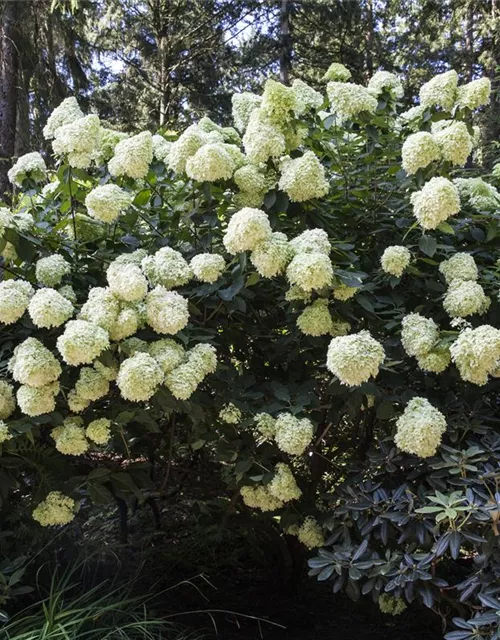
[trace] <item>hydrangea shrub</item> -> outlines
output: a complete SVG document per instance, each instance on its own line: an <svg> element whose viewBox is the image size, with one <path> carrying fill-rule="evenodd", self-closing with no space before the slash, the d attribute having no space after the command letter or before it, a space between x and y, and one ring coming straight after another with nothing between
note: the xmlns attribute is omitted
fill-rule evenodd
<svg viewBox="0 0 500 640"><path fill-rule="evenodd" d="M132 497L143 501L151 480L147 452L155 449L163 465L176 442L206 457L219 471L236 508L270 520L279 535L295 536L310 555L310 573L353 598L370 595L386 614L401 614L415 600L455 619L459 631L449 631L450 640L497 637L500 560L498 540L500 438L496 405L500 374L500 310L498 300L499 170L487 175L479 168L463 168L477 149L476 111L488 104L490 88L487 78L462 85L454 70L435 77L420 89L420 104L403 113L401 79L380 70L366 87L351 83L348 69L334 62L326 74L322 93L297 80L289 87L268 79L260 96L245 92L232 97L234 128L220 126L206 118L190 126L173 141L147 131L131 136L108 130L95 114L85 115L73 97L66 100L51 114L43 133L52 144L53 158L31 153L19 159L8 175L17 188L13 207L0 209L0 244L4 265L0 291L2 374L0 381L0 476L4 506L16 500L41 527L60 526L85 515L87 505ZM51 474L29 464L28 448L50 453Z"/></svg>

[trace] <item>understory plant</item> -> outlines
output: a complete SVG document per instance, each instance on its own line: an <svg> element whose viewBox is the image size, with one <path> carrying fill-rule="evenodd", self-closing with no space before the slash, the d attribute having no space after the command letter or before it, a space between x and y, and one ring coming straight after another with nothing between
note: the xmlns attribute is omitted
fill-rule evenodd
<svg viewBox="0 0 500 640"><path fill-rule="evenodd" d="M51 115L43 133L53 147L52 169L36 151L20 158L9 173L18 193L11 208L0 209L4 278L0 285L2 376L0 383L0 484L6 523L21 511L44 527L62 526L85 516L88 504L145 499L151 487L151 454L169 471L173 446L187 446L188 456L204 455L226 484L228 502L272 523L283 535L294 536L311 552L310 573L356 599L369 595L385 613L400 614L416 600L456 624L447 639L498 638L500 556L498 542L500 510L498 404L500 349L498 274L500 171L482 170L480 132L474 121L491 96L488 78L462 84L454 71L443 72L421 87L418 105L404 112L402 83L395 75L379 70L365 87L351 83L348 69L334 62L325 77L326 90L318 91L297 80L289 87L267 79L261 96L243 92L233 96L234 128L220 126L205 117L174 139L147 132L129 135L110 130L95 114L85 115L74 98L67 98Z"/></svg>

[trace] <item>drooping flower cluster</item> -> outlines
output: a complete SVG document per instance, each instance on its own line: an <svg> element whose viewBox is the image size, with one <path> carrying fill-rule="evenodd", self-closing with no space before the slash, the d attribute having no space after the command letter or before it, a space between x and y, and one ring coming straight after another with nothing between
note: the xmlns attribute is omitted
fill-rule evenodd
<svg viewBox="0 0 500 640"><path fill-rule="evenodd" d="M74 500L58 491L52 491L47 495L46 499L39 504L34 510L32 514L33 519L38 522L42 526L58 526L67 524L73 520L75 516L75 512L76 504Z"/></svg>
<svg viewBox="0 0 500 640"><path fill-rule="evenodd" d="M223 272L226 265L224 258L220 255L216 254L205 253L203 254L198 254L191 259L189 266L193 273L196 279L202 282L212 284L217 281Z"/></svg>
<svg viewBox="0 0 500 640"><path fill-rule="evenodd" d="M63 277L71 272L71 266L60 254L54 254L53 255L39 259L36 264L36 277L38 282L48 287L53 287L59 285L61 282Z"/></svg>
<svg viewBox="0 0 500 640"><path fill-rule="evenodd" d="M230 220L223 239L224 245L228 252L233 255L248 250L253 251L258 245L271 237L272 232L267 214L260 210L246 207L242 209L233 215Z"/></svg>
<svg viewBox="0 0 500 640"><path fill-rule="evenodd" d="M183 329L187 324L189 320L188 301L176 292L168 291L164 286L157 286L147 294L146 301L146 316L148 324L158 333L163 334L174 335Z"/></svg>
<svg viewBox="0 0 500 640"><path fill-rule="evenodd" d="M345 336L336 337L332 339L328 348L327 361L327 367L333 374L337 376L342 384L350 386L358 386L372 377L376 377L380 366L386 356L382 345L373 338L368 331L362 331L358 333Z"/></svg>
<svg viewBox="0 0 500 640"><path fill-rule="evenodd" d="M411 253L406 247L398 245L394 245L386 248L381 258L381 266L384 272L397 277L401 277L411 260Z"/></svg>
<svg viewBox="0 0 500 640"><path fill-rule="evenodd" d="M437 228L441 222L445 221L450 217L456 215L460 210L460 200L458 191L454 184L446 178L440 177L435 177L425 183L421 190L412 194L411 199L413 206L413 212L422 228L431 230Z"/></svg>
<svg viewBox="0 0 500 640"><path fill-rule="evenodd" d="M458 105L472 110L488 104L490 99L491 87L491 82L489 78L483 77L458 87L457 102Z"/></svg>
<svg viewBox="0 0 500 640"><path fill-rule="evenodd" d="M446 417L426 399L421 397L414 397L407 405L403 413L396 423L397 431L394 442L403 451L423 458L433 456L441 442L442 435L446 430Z"/></svg>
<svg viewBox="0 0 500 640"><path fill-rule="evenodd" d="M28 281L13 279L11 280L4 280L0 282L0 321L7 325L12 324L19 320L27 309L31 298L34 293L34 289Z"/></svg>
<svg viewBox="0 0 500 640"><path fill-rule="evenodd" d="M437 123L438 127L433 127L433 137L439 148L440 154L442 159L456 166L464 166L472 150L472 138L468 131L467 125L463 122L449 122L445 121L445 123L441 122Z"/></svg>
<svg viewBox="0 0 500 640"><path fill-rule="evenodd" d="M228 403L227 405L223 406L219 413L219 418L224 422L228 424L238 424L241 419L241 412L233 403Z"/></svg>
<svg viewBox="0 0 500 640"><path fill-rule="evenodd" d="M96 219L106 223L111 223L117 220L121 212L125 210L131 203L133 199L133 195L114 184L107 184L96 187L86 195L85 202L89 215Z"/></svg>
<svg viewBox="0 0 500 640"><path fill-rule="evenodd" d="M429 81L420 87L420 99L421 105L428 107L437 106L442 108L446 111L450 111L453 107L457 96L458 74L453 70L448 72L436 75Z"/></svg>
<svg viewBox="0 0 500 640"><path fill-rule="evenodd" d="M8 172L8 178L10 182L20 187L25 179L28 178L34 181L41 181L45 179L47 171L47 168L44 160L38 152L32 152L19 157L17 161Z"/></svg>
<svg viewBox="0 0 500 640"><path fill-rule="evenodd" d="M259 509L264 512L274 511L283 507L283 502L271 494L266 486L257 485L255 486L243 486L240 491L244 503L247 506L254 509Z"/></svg>
<svg viewBox="0 0 500 640"><path fill-rule="evenodd" d="M117 384L120 390L122 397L133 402L147 401L152 397L164 379L164 374L156 359L146 353L139 352L129 358L125 359L121 364L117 379Z"/></svg>
<svg viewBox="0 0 500 640"><path fill-rule="evenodd" d="M53 139L57 130L64 125L69 124L83 117L84 115L79 106L75 97L69 97L62 101L60 105L53 110L47 121L47 123L43 130L44 137L48 140Z"/></svg>
<svg viewBox="0 0 500 640"><path fill-rule="evenodd" d="M462 281L458 280L454 280L450 284L449 288L443 300L443 306L445 310L452 318L459 317L466 317L470 315L477 314L481 315L487 312L491 303L490 298L485 294L482 286L476 282L469 280Z"/></svg>
<svg viewBox="0 0 500 640"><path fill-rule="evenodd" d="M186 400L193 394L201 383L208 375L216 370L217 364L217 357L215 348L212 345L201 343L195 346L186 352L185 360L178 366L165 376L165 384L170 391L177 399Z"/></svg>
<svg viewBox="0 0 500 640"><path fill-rule="evenodd" d="M51 351L35 338L29 337L20 344L14 350L13 355L9 362L8 367L15 381L21 384L33 387L42 387L56 381L60 377L62 370L60 364Z"/></svg>
<svg viewBox="0 0 500 640"><path fill-rule="evenodd" d="M443 261L439 266L439 270L445 278L447 284L450 285L454 281L476 281L478 278L478 268L472 255L462 252L458 252L447 260Z"/></svg>
<svg viewBox="0 0 500 640"><path fill-rule="evenodd" d="M299 316L297 320L297 325L303 334L313 336L319 336L331 333L333 322L328 306L328 300L323 298L319 298L310 305L305 308Z"/></svg>
<svg viewBox="0 0 500 640"><path fill-rule="evenodd" d="M433 135L428 132L418 132L409 136L405 141L402 147L402 165L408 175L415 174L419 169L427 167L431 163L440 159L441 155L440 148Z"/></svg>
<svg viewBox="0 0 500 640"><path fill-rule="evenodd" d="M439 327L432 319L424 317L417 313L412 313L405 316L402 321L401 342L407 354L411 356L423 356L431 351L439 339Z"/></svg>
<svg viewBox="0 0 500 640"><path fill-rule="evenodd" d="M314 430L313 425L309 419L305 418L299 419L291 413L280 413L274 423L274 438L279 449L287 454L297 456L302 455L312 439ZM258 424L262 422L261 418Z"/></svg>
<svg viewBox="0 0 500 640"><path fill-rule="evenodd" d="M14 390L11 384L4 380L0 380L0 420L5 420L10 417L15 410L16 406L14 395Z"/></svg>
<svg viewBox="0 0 500 640"><path fill-rule="evenodd" d="M109 440L111 436L111 421L105 418L100 418L90 422L85 431L86 437L95 443L95 444L102 445L106 444Z"/></svg>
<svg viewBox="0 0 500 640"><path fill-rule="evenodd" d="M168 164L168 159L170 152L173 142L166 140L162 135L156 134L152 136L152 141L153 157L157 160Z"/></svg>
<svg viewBox="0 0 500 640"><path fill-rule="evenodd" d="M382 593L379 598L378 602L380 610L383 613L395 616L403 613L407 608L407 606L403 598L399 597L392 596L388 593Z"/></svg>
<svg viewBox="0 0 500 640"><path fill-rule="evenodd" d="M494 186L489 184L479 177L477 178L456 178L453 182L458 190L460 198L463 204L467 204L478 212L496 210L500 204L500 194Z"/></svg>
<svg viewBox="0 0 500 640"><path fill-rule="evenodd" d="M152 137L150 133L146 131L118 142L114 150L114 155L108 163L109 172L115 177L122 176L127 176L131 178L138 179L144 178L147 174L153 158L153 148Z"/></svg>
<svg viewBox="0 0 500 640"><path fill-rule="evenodd" d="M462 380L481 386L486 384L489 376L496 370L500 356L500 330L489 325L483 325L473 329L467 328L461 332L457 339L450 347L451 357L458 369Z"/></svg>
<svg viewBox="0 0 500 640"><path fill-rule="evenodd" d="M103 351L109 347L109 337L108 332L96 325L87 321L78 319L69 321L66 325L64 331L57 340L57 348L63 359L69 366L76 366L80 364L89 364L100 355Z"/></svg>
<svg viewBox="0 0 500 640"><path fill-rule="evenodd" d="M330 285L333 280L333 268L329 257L324 253L316 251L304 252L297 253L288 266L286 273L288 279L291 285L298 285L303 291L308 292L321 289Z"/></svg>
<svg viewBox="0 0 500 640"><path fill-rule="evenodd" d="M65 323L73 314L74 310L73 304L56 290L51 288L37 290L29 302L28 311L30 316L35 326L42 328L47 328L58 327Z"/></svg>
<svg viewBox="0 0 500 640"><path fill-rule="evenodd" d="M86 438L85 431L82 418L77 416L73 416L65 419L62 425L52 429L51 436L54 440L56 449L61 453L65 455L81 455L88 450L89 444Z"/></svg>
<svg viewBox="0 0 500 640"><path fill-rule="evenodd" d="M329 191L329 184L325 175L325 170L314 152L308 150L300 157L293 159L287 157L282 160L281 165L281 176L279 182L279 188L287 194L291 201L301 202L323 196Z"/></svg>
<svg viewBox="0 0 500 640"><path fill-rule="evenodd" d="M274 476L270 483L267 486L269 493L274 497L284 503L299 499L302 494L302 492L298 486L291 470L289 466L284 463L277 463L274 470Z"/></svg>
<svg viewBox="0 0 500 640"><path fill-rule="evenodd" d="M354 119L360 114L364 112L371 113L375 113L377 106L377 100L367 88L356 84L332 81L327 84L327 93L330 103L332 112L342 121L350 119Z"/></svg>
<svg viewBox="0 0 500 640"><path fill-rule="evenodd" d="M299 540L306 548L311 549L317 548L323 546L325 539L321 526L318 523L315 518L308 516L298 529L297 536Z"/></svg>
<svg viewBox="0 0 500 640"><path fill-rule="evenodd" d="M378 96L385 91L394 99L399 99L403 97L404 91L400 78L394 74L386 71L381 70L376 72L369 81L368 85L368 89L374 96Z"/></svg>
<svg viewBox="0 0 500 640"><path fill-rule="evenodd" d="M61 156L65 155L70 166L85 169L89 167L93 159L98 144L100 128L100 123L98 115L88 115L60 127L55 130L54 139L52 145L55 154Z"/></svg>

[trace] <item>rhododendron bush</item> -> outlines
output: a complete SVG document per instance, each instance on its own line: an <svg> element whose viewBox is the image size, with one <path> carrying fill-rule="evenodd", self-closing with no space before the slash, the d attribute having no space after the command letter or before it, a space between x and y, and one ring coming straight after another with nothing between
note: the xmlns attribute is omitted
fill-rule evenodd
<svg viewBox="0 0 500 640"><path fill-rule="evenodd" d="M226 484L228 505L271 522L278 536L295 536L309 555L310 573L352 597L371 596L385 613L399 614L416 599L443 615L454 615L459 629L448 638L493 637L498 623L498 489L500 442L496 412L500 370L500 306L498 301L499 173L481 171L477 111L489 102L490 86L486 78L463 85L454 70L437 76L421 88L419 104L404 112L401 80L388 72L377 72L366 88L353 83L345 66L332 64L322 93L297 80L289 87L268 79L260 96L244 92L233 96L233 127L222 127L205 117L175 138L147 132L127 136L107 128L96 115L85 115L73 97L65 100L51 115L43 133L52 146L53 158L31 153L20 158L8 174L17 189L13 206L0 210L0 231L4 270L0 290L3 377L0 381L0 476L5 513L15 504L44 528L86 518L89 505L134 497L143 501L150 487L150 451L166 466L176 445L208 460ZM29 449L50 451L50 474L30 464Z"/></svg>

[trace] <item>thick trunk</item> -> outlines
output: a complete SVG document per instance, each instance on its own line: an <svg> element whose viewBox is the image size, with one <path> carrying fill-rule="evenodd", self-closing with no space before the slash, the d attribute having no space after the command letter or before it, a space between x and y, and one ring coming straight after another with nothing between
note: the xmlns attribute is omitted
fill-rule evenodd
<svg viewBox="0 0 500 640"><path fill-rule="evenodd" d="M281 42L280 63L280 79L283 84L289 85L290 81L291 62L292 52L292 44L290 30L290 0L281 0L280 17L280 38Z"/></svg>
<svg viewBox="0 0 500 640"><path fill-rule="evenodd" d="M17 32L20 3L6 1L3 6L2 15L0 53L0 197L4 197L9 190L9 182L7 178L7 172L11 165L11 161L15 150L17 87L18 65Z"/></svg>

